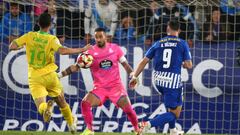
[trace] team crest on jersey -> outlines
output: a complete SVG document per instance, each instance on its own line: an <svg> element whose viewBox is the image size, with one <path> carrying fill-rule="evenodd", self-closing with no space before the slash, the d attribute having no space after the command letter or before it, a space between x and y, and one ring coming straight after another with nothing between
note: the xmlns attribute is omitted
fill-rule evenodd
<svg viewBox="0 0 240 135"><path fill-rule="evenodd" d="M100 68L104 69L108 69L112 67L113 64L112 61L108 60L104 60L102 61L101 61L99 65L100 67Z"/></svg>

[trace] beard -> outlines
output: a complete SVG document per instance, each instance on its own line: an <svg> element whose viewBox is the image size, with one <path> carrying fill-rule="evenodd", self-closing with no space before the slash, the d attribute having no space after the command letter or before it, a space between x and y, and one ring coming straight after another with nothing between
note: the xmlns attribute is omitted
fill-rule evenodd
<svg viewBox="0 0 240 135"><path fill-rule="evenodd" d="M100 41L98 42L97 43L98 47L103 48L105 46L105 42L104 41Z"/></svg>

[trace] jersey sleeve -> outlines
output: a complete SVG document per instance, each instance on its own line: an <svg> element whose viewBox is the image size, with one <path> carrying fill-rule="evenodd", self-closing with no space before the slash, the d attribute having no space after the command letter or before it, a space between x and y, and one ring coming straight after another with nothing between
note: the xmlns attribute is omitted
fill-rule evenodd
<svg viewBox="0 0 240 135"><path fill-rule="evenodd" d="M158 45L157 41L146 53L145 56L146 57L150 59L152 59L154 57L156 50L156 49Z"/></svg>
<svg viewBox="0 0 240 135"><path fill-rule="evenodd" d="M183 61L187 60L191 60L191 53L189 49L189 47L186 41L184 41L183 44L183 50L184 48L183 53Z"/></svg>
<svg viewBox="0 0 240 135"><path fill-rule="evenodd" d="M125 58L124 53L121 48L117 45L116 46L117 50L116 48L117 52L117 57L119 62L121 63L125 61L127 59L123 59Z"/></svg>
<svg viewBox="0 0 240 135"><path fill-rule="evenodd" d="M117 52L116 51L118 60L120 60L121 57L125 55L124 54L121 48L117 45L116 44L116 48Z"/></svg>
<svg viewBox="0 0 240 135"><path fill-rule="evenodd" d="M60 42L58 38L56 37L55 37L52 39L50 45L51 43L51 48L55 51L59 51L57 50L61 47L63 47Z"/></svg>
<svg viewBox="0 0 240 135"><path fill-rule="evenodd" d="M25 34L13 41L17 44L17 46L21 48L22 47L27 44L26 43L28 37L28 33Z"/></svg>

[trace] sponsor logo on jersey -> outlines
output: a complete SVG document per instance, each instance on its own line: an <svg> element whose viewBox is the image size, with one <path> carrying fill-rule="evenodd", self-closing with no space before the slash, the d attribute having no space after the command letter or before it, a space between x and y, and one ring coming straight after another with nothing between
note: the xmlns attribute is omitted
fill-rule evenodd
<svg viewBox="0 0 240 135"><path fill-rule="evenodd" d="M113 62L109 60L104 60L99 63L100 68L105 69L106 69L106 70L111 68L113 64Z"/></svg>

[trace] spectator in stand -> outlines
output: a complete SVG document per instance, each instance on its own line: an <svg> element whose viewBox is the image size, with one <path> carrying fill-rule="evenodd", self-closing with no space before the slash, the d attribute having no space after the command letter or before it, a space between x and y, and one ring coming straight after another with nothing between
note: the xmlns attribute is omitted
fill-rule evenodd
<svg viewBox="0 0 240 135"><path fill-rule="evenodd" d="M10 11L5 13L3 16L0 26L2 27L3 36L4 40L8 40L10 42L17 38L25 33L26 33L32 30L32 21L30 16L25 13L21 12L20 13L20 8L18 3L12 2L10 4Z"/></svg>
<svg viewBox="0 0 240 135"><path fill-rule="evenodd" d="M48 0L47 5L47 9L43 12L46 12L51 15L51 21L52 21L51 23L50 34L55 35L60 39L58 40L62 43L60 44L63 44L65 40L65 36L61 33L63 32L57 32L57 13L55 0ZM36 31L40 30L40 28L38 24L38 21L37 21L34 27L34 31Z"/></svg>
<svg viewBox="0 0 240 135"><path fill-rule="evenodd" d="M229 39L230 33L228 33L229 29L230 29L226 23L227 23L226 19L224 19L219 8L217 7L213 7L212 12L209 17L207 21L204 25L203 34L203 40L206 41L225 41Z"/></svg>
<svg viewBox="0 0 240 135"><path fill-rule="evenodd" d="M240 18L240 0L221 0L221 9L223 12L224 13L228 15L228 17L227 17L230 24L231 33L232 33L234 33L234 35L232 34L232 35L231 39L237 41L235 40L240 40L240 20L239 22Z"/></svg>
<svg viewBox="0 0 240 135"><path fill-rule="evenodd" d="M34 16L38 18L38 17L48 9L47 2L48 4L48 0L33 0L34 6Z"/></svg>
<svg viewBox="0 0 240 135"><path fill-rule="evenodd" d="M152 43L152 39L154 39L153 34L154 36L154 29L153 27L157 24L154 24L158 22L157 18L156 20L155 17L157 11L160 7L160 6L157 2L153 0L150 5L150 9L152 14L152 17L150 19L149 24L147 28L147 39L145 36L144 38L146 38L145 40L145 44L148 45L150 45Z"/></svg>
<svg viewBox="0 0 240 135"><path fill-rule="evenodd" d="M5 5L3 1L4 0L0 0L0 20L1 20L5 10Z"/></svg>
<svg viewBox="0 0 240 135"><path fill-rule="evenodd" d="M115 37L118 39L123 39L125 40L134 39L136 35L136 31L133 24L133 20L132 17L128 16L124 17L121 21L121 22L120 26L116 31Z"/></svg>
<svg viewBox="0 0 240 135"><path fill-rule="evenodd" d="M31 11L31 12L33 15L34 26L33 29L35 31L39 31L40 29L40 27L38 23L39 16L46 11L47 11L48 7L47 4L48 6L48 0L34 0L32 1L33 7Z"/></svg>
<svg viewBox="0 0 240 135"><path fill-rule="evenodd" d="M105 28L107 36L109 42L110 40L110 43L115 33L115 31L117 27L118 18L117 7L111 0L98 0L94 1L90 2L92 3L88 3L88 7L85 12L84 24L85 36L86 43L89 43L91 38L93 38L94 34L94 30L99 27Z"/></svg>
<svg viewBox="0 0 240 135"><path fill-rule="evenodd" d="M183 39L189 40L190 43L193 38L194 38L194 26L196 23L192 15L189 11L187 7L176 2L176 0L163 0L164 6L161 7L157 10L152 10L153 12L154 21L151 22L146 34L147 37L145 38L148 40L156 40L160 38L164 37L167 35L166 30L167 26L167 22L171 20L177 20L182 23L180 28L182 32L180 33L179 37ZM147 42L149 43L153 42L151 41L152 42Z"/></svg>

